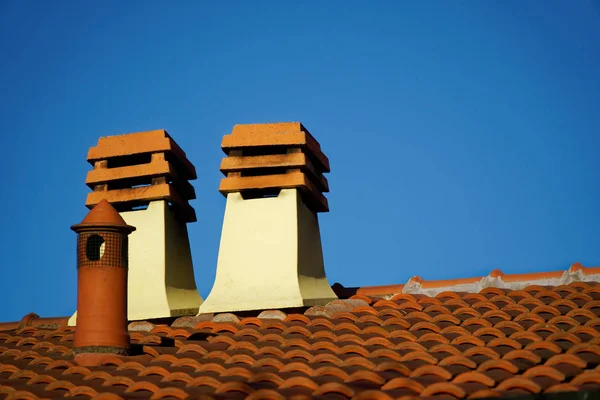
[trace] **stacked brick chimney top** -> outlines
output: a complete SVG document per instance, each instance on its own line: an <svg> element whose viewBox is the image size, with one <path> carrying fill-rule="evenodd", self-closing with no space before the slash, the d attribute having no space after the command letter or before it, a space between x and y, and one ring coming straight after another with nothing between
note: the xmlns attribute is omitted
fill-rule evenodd
<svg viewBox="0 0 600 400"><path fill-rule="evenodd" d="M328 181L322 174L330 171L329 160L322 152L319 144L302 124L297 121L287 123L257 124L235 125L231 134L224 136L221 146L227 157L222 161L220 171L227 176L222 179L219 190L223 195L234 192L239 192L246 198L276 195L281 189L298 188L306 205L314 212L329 212L328 202L323 193L329 191Z"/></svg>
<svg viewBox="0 0 600 400"><path fill-rule="evenodd" d="M186 222L196 222L195 210L189 205L188 201L196 198L193 186L187 181L197 179L195 168L188 160L185 153L164 129L151 131L105 137L100 138L97 146L89 149L87 161L95 167L87 175L86 184L94 191L87 196L86 206L91 209L102 200L107 200L120 212L134 210L156 200L165 200L170 203L178 218Z"/></svg>

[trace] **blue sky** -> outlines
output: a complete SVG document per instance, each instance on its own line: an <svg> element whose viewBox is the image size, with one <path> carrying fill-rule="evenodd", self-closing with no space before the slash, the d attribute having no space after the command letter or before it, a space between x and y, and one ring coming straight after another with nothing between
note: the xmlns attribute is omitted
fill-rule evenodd
<svg viewBox="0 0 600 400"><path fill-rule="evenodd" d="M197 286L206 298L214 279L225 200L218 192L221 138L237 123L300 121L313 133L330 159L330 213L320 215L326 270L330 283L358 286L404 283L414 274L430 280L485 275L497 267L507 274L564 269L577 260L587 266L600 265L600 49L600 2L594 1L321 1L143 1L37 1L5 0L0 3L0 108L3 182L0 299L0 321L17 320L32 310L42 316L70 316L76 304L75 234L68 228L85 216L87 153L100 136L163 128L170 132L196 166L197 222L189 226Z"/></svg>

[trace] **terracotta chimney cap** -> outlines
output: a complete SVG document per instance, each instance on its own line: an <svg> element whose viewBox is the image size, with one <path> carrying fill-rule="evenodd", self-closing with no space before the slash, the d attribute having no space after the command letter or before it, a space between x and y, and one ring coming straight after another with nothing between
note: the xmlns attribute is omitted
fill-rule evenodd
<svg viewBox="0 0 600 400"><path fill-rule="evenodd" d="M105 228L115 228L122 231L131 232L135 230L136 228L127 224L112 205L107 200L101 200L86 216L81 223L72 226L71 229L77 232L78 231L88 228L104 227Z"/></svg>
<svg viewBox="0 0 600 400"><path fill-rule="evenodd" d="M151 202L162 200L169 201L169 208L175 211L177 218L186 222L196 222L196 214L189 201L197 198L195 191L189 181L197 178L194 166L187 158L185 153L165 130L150 131L103 137L98 140L98 145L89 149L87 161L95 167L87 173L86 184L93 191L87 194L86 206L90 209L103 199L108 201L120 212L139 210L141 206L146 208Z"/></svg>
<svg viewBox="0 0 600 400"><path fill-rule="evenodd" d="M312 212L329 212L328 202L323 193L329 192L328 179L322 174L330 172L329 160L322 151L320 145L305 127L299 122L276 123L235 125L231 134L225 135L221 146L227 157L222 160L220 170L226 176L220 183L219 190L226 198L231 193L240 193L245 196L275 195L284 189L299 188L303 200Z"/></svg>

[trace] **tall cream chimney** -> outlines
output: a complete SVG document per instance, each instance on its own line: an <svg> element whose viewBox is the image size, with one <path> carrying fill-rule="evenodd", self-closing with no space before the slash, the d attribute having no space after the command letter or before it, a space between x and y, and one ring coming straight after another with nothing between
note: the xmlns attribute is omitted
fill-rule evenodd
<svg viewBox="0 0 600 400"><path fill-rule="evenodd" d="M282 308L324 304L337 298L330 286L325 275L321 242L317 213L329 211L327 200L322 193L328 191L328 181L322 174L330 171L329 161L312 135L298 122L286 123L236 125L231 134L224 137L221 148L228 156L222 161L221 170L226 176L221 182L219 190L227 199L219 252L215 283L209 295L200 308L199 313Z"/></svg>
<svg viewBox="0 0 600 400"><path fill-rule="evenodd" d="M86 183L93 191L87 195L86 206L91 208L105 199L115 208L126 223L137 228L129 237L128 314L128 320L138 320L195 314L202 302L195 283L190 246L186 223L196 222L196 214L187 201L195 198L194 187L187 181L196 179L196 170L188 160L185 154L165 130L155 130L100 138L97 146L90 148L87 159L94 167L87 175ZM75 324L76 314L70 319L69 324Z"/></svg>

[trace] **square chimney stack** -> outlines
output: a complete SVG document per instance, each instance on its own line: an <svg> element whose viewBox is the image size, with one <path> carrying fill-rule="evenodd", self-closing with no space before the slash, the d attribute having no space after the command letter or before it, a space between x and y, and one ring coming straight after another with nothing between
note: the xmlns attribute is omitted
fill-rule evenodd
<svg viewBox="0 0 600 400"><path fill-rule="evenodd" d="M136 226L137 230L130 236L128 290L128 320L136 320L189 315L197 312L202 300L196 288L186 223L197 221L195 212L188 201L195 198L195 191L189 181L196 179L196 171L184 152L164 129L99 138L97 146L90 148L87 161L94 166L87 176L86 183L93 191L87 195L86 207L92 208L103 200L108 201L129 225ZM69 323L75 324L76 314Z"/></svg>
<svg viewBox="0 0 600 400"><path fill-rule="evenodd" d="M223 137L222 148L227 156L222 162L220 170L226 177L222 179L219 190L227 199L214 286L199 310L203 313L297 307L324 304L337 298L326 279L317 213L330 211L324 192L329 192L328 181L322 174L330 171L329 161L322 151L319 144L300 122L283 123L235 125L231 134Z"/></svg>

